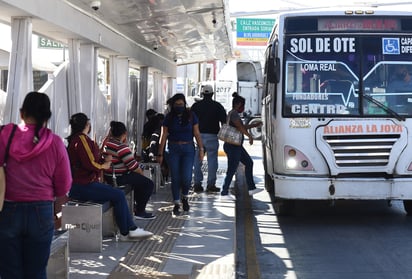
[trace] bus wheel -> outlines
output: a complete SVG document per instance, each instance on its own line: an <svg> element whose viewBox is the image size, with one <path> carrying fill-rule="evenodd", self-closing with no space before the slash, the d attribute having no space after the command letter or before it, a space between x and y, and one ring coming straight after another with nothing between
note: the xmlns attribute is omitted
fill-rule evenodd
<svg viewBox="0 0 412 279"><path fill-rule="evenodd" d="M403 200L404 208L407 214L407 215L412 216L412 200Z"/></svg>
<svg viewBox="0 0 412 279"><path fill-rule="evenodd" d="M264 175L265 183L265 187L266 191L270 193L270 194L274 194L274 182L272 178L271 178L269 174L266 173L266 170L265 173L265 177Z"/></svg>
<svg viewBox="0 0 412 279"><path fill-rule="evenodd" d="M260 140L262 135L262 128L260 127L254 127L256 128L251 128L249 129L249 133L251 134L253 139L256 140ZM262 122L261 119L262 118L253 118L246 124L251 125L249 124L254 124L258 122Z"/></svg>
<svg viewBox="0 0 412 279"><path fill-rule="evenodd" d="M274 210L277 216L288 216L293 215L293 213L295 206L295 201L293 200L282 199L278 198L274 198L274 203L273 201L274 209Z"/></svg>

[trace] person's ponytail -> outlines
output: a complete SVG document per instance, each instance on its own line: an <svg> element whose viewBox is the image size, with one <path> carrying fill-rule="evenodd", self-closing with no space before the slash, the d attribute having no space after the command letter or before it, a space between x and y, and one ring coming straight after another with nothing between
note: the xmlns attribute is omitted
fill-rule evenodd
<svg viewBox="0 0 412 279"><path fill-rule="evenodd" d="M23 102L23 104L20 110L24 117L30 117L34 119L36 123L35 134L34 133L33 143L37 144L40 140L40 136L39 132L50 118L51 116L50 103L50 99L46 94L33 91L27 94Z"/></svg>

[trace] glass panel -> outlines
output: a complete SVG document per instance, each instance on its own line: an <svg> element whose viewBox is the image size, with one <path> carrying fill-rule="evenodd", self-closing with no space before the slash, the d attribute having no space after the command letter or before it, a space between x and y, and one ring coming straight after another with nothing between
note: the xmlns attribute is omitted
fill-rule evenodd
<svg viewBox="0 0 412 279"><path fill-rule="evenodd" d="M379 103L368 101L365 96L363 110L364 114L369 115L375 115L390 114L385 107L387 107L397 114L407 117L412 116L412 80L411 76L412 70L412 62L409 62L412 49L408 48L406 44L412 44L412 40L407 41L405 37L395 37L391 36L391 38L385 37L369 37L364 40L363 47L365 54L363 57L364 70L363 93Z"/></svg>
<svg viewBox="0 0 412 279"><path fill-rule="evenodd" d="M349 38L347 38L345 43L341 38L333 39L335 38L316 36L318 37L292 38L287 41L291 44L286 46L287 51L286 58L285 104L284 111L284 116L321 116L325 115L332 116L338 116L359 115L358 84L359 86L358 71L359 57L349 45L354 43L355 38L350 38L354 42L349 42ZM343 50L338 53L330 51L330 41L336 41Z"/></svg>
<svg viewBox="0 0 412 279"><path fill-rule="evenodd" d="M286 36L285 51L284 97L283 116L288 117L329 116L333 117L362 116L369 117L386 115L392 117L412 117L412 63L410 59L412 52L412 37L387 35L343 36L316 35L318 36Z"/></svg>

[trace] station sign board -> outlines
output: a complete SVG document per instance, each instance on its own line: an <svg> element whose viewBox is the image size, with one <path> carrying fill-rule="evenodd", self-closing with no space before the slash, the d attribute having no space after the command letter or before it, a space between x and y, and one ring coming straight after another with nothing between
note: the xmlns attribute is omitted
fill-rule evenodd
<svg viewBox="0 0 412 279"><path fill-rule="evenodd" d="M57 49L62 49L66 46L65 45L59 42L57 42L47 38L39 36L38 39L38 48L42 48Z"/></svg>

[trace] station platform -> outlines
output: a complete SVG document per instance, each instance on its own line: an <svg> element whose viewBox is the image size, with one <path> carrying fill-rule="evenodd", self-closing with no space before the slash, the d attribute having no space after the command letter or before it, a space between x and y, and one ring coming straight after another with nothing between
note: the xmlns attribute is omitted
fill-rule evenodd
<svg viewBox="0 0 412 279"><path fill-rule="evenodd" d="M137 225L154 233L154 236L148 239L131 242L121 242L114 237L103 239L103 248L101 253L70 253L69 270L69 278L75 279L86 278L170 278L183 279L196 278L200 279L209 278L235 278L235 249L236 241L235 201L220 201L220 194L198 193L190 192L190 210L188 214L176 217L172 216L173 201L170 188L170 183L166 183L151 197L147 209L158 217L153 220L136 220ZM219 155L219 166L216 186L221 188L226 171L226 157Z"/></svg>

